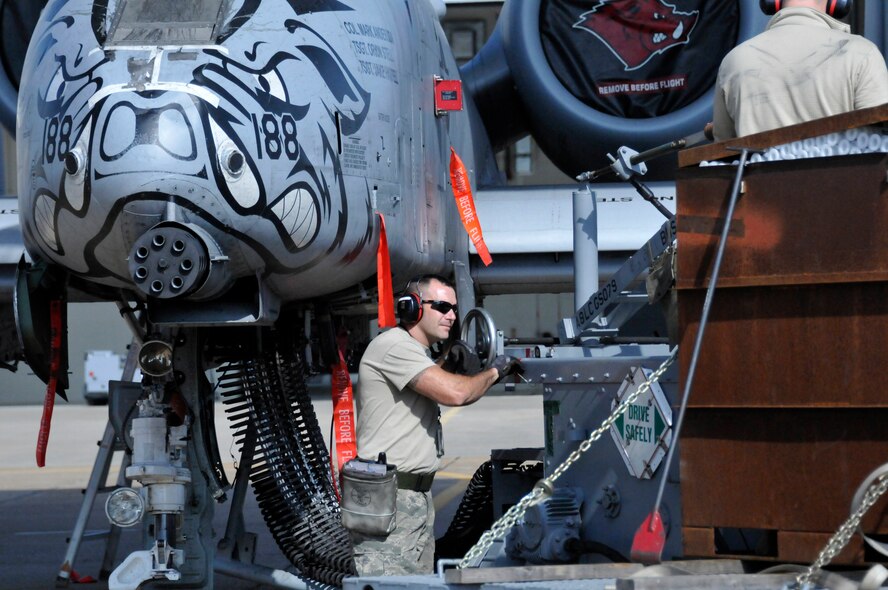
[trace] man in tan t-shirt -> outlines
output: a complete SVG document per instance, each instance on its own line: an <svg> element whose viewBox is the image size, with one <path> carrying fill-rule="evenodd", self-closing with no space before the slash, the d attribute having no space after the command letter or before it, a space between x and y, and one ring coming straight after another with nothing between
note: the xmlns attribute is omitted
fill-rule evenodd
<svg viewBox="0 0 888 590"><path fill-rule="evenodd" d="M851 111L880 105L888 102L888 70L883 56L874 44L861 36L850 34L848 26L827 14L827 0L777 0L774 7L780 9L770 20L765 31L734 48L723 60L719 70L713 107L713 134L716 142Z"/></svg>
<svg viewBox="0 0 888 590"><path fill-rule="evenodd" d="M461 375L445 371L432 360L430 348L433 344L446 340L457 317L456 293L451 282L438 275L426 275L409 282L406 294L398 300L399 326L380 334L370 343L360 362L358 388L356 399L358 456L367 459L376 459L379 453L386 453L386 462L397 466L398 481L396 528L386 536L372 536L352 531L358 573L363 576L424 574L433 572L434 542L434 509L430 489L442 453L438 404L449 406L469 405L482 397L490 387L506 375L520 371L519 360L508 356L496 357L492 367L473 375Z"/></svg>

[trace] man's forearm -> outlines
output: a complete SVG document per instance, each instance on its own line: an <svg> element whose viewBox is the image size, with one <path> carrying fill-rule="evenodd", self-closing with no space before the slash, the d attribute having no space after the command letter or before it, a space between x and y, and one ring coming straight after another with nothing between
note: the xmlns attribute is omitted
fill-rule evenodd
<svg viewBox="0 0 888 590"><path fill-rule="evenodd" d="M497 380L499 376L497 369L491 368L471 376L459 375L447 372L435 365L424 370L410 382L410 387L419 393L443 405L452 406L461 406L470 404L480 399Z"/></svg>

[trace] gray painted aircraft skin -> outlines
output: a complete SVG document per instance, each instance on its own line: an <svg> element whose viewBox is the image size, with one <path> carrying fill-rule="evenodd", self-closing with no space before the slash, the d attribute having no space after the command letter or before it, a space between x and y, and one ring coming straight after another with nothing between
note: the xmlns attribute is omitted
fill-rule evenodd
<svg viewBox="0 0 888 590"><path fill-rule="evenodd" d="M459 75L433 9L428 2L379 1L370 8L361 2L277 0L130 3L127 11L117 1L56 0L49 3L31 40L18 101L18 185L24 241L32 256L57 264L90 282L128 290L139 297L207 299L220 296L237 279L255 277L283 302L323 295L351 286L375 273L380 223L376 213L385 215L393 266L403 273L419 269L443 270L465 236L458 226L448 176L450 146L473 168L466 113L435 116L433 78L455 79ZM139 271L138 240L159 224L173 228L163 235L183 241L185 251L168 259L171 265L190 258L193 269L157 270L153 251Z"/></svg>

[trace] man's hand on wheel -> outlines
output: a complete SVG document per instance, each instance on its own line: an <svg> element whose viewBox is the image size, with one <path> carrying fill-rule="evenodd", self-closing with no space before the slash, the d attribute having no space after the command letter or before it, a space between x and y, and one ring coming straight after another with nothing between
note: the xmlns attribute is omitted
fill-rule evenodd
<svg viewBox="0 0 888 590"><path fill-rule="evenodd" d="M496 382L498 382L508 375L523 373L524 369L519 359L509 355L500 355L495 358L493 362L492 367L496 369L498 373L498 378Z"/></svg>
<svg viewBox="0 0 888 590"><path fill-rule="evenodd" d="M478 356L467 343L461 340L456 340L450 347L446 355L442 368L449 372L464 375L475 375L481 371L481 362Z"/></svg>

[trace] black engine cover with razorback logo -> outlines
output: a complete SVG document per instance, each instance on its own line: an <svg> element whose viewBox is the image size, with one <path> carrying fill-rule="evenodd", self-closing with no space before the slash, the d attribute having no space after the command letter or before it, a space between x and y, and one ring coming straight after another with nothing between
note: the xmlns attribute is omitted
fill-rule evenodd
<svg viewBox="0 0 888 590"><path fill-rule="evenodd" d="M621 117L640 118L660 116L688 105L712 88L721 59L737 43L739 15L738 3L734 0L607 0L591 2L579 0L543 0L540 26L544 52L553 72L566 89L585 104L601 112Z"/></svg>

